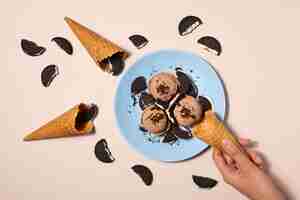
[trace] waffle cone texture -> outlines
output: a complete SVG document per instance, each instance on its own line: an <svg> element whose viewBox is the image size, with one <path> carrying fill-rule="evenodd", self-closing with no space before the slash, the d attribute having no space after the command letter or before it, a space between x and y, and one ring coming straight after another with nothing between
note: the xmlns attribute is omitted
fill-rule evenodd
<svg viewBox="0 0 300 200"><path fill-rule="evenodd" d="M234 136L229 130L217 117L212 111L209 111L205 112L204 117L201 122L195 125L194 126L192 131L194 136L195 136L202 140L206 143L218 149L222 149L222 141L225 139L230 141L234 144L238 146L239 146L239 144L237 140Z"/></svg>
<svg viewBox="0 0 300 200"><path fill-rule="evenodd" d="M65 17L64 19L81 43L98 66L104 71L109 71L109 69L108 64L104 61L107 59L117 53L121 53L122 54L122 58L125 59L128 57L128 53L120 47L111 41L99 35L93 31L70 18L69 17Z"/></svg>
<svg viewBox="0 0 300 200"><path fill-rule="evenodd" d="M76 118L81 109L84 109L86 105L84 104L78 104L72 108L56 118L50 121L41 127L31 133L28 134L24 139L24 141L40 140L45 139L54 138L67 137L85 135L91 133L94 127L92 121L89 121L80 125L80 126L76 128Z"/></svg>

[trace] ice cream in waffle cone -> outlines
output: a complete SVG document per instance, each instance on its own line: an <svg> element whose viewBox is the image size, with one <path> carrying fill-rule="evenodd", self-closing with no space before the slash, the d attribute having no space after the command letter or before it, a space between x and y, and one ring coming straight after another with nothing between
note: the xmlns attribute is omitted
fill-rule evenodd
<svg viewBox="0 0 300 200"><path fill-rule="evenodd" d="M239 146L239 144L237 140L234 136L225 125L221 122L213 112L209 110L205 112L204 117L198 124L194 125L192 131L193 131L193 135L204 141L206 143L218 149L221 149L222 145L222 141L225 139L230 141L236 145Z"/></svg>
<svg viewBox="0 0 300 200"><path fill-rule="evenodd" d="M65 17L65 20L73 32L88 52L89 54L96 63L103 71L112 72L108 59L113 56L118 54L123 60L128 57L128 53L126 52L120 47L114 43L107 39L99 35L93 31L68 17Z"/></svg>
<svg viewBox="0 0 300 200"><path fill-rule="evenodd" d="M89 106L85 104L80 104L75 106L66 112L49 122L44 125L38 129L27 135L24 139L24 141L38 140L52 138L66 137L84 135L91 133L94 127L93 123L91 120L92 117L89 114Z"/></svg>

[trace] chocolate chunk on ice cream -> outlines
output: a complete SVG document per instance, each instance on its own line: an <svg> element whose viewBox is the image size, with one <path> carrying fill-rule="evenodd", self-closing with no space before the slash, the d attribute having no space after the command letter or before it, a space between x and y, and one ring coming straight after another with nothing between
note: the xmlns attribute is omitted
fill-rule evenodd
<svg viewBox="0 0 300 200"><path fill-rule="evenodd" d="M179 101L174 110L174 113L176 120L179 125L186 126L190 126L192 125L201 119L202 114L203 110L201 105L197 100L197 99L191 96L185 96L184 98Z"/></svg>
<svg viewBox="0 0 300 200"><path fill-rule="evenodd" d="M171 100L176 94L179 87L179 83L175 75L171 73L163 72L153 76L150 80L149 83L149 88L150 92L154 98L165 102Z"/></svg>
<svg viewBox="0 0 300 200"><path fill-rule="evenodd" d="M158 107L154 105L153 105L146 107L142 114L141 123L141 127L142 127L152 133L157 134L161 133L167 129L168 127L168 118L166 114L163 110Z"/></svg>

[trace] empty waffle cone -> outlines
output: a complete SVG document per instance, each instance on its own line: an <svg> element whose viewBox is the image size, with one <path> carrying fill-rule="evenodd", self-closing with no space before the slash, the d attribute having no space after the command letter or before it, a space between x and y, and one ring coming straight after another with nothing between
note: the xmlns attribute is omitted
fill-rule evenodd
<svg viewBox="0 0 300 200"><path fill-rule="evenodd" d="M211 111L207 111L204 116L203 120L199 123L194 126L192 132L193 130L193 135L204 141L206 143L218 149L222 149L222 141L225 139L230 141L234 144L238 146L239 146L239 143L232 133L225 126L221 121L219 121L215 114Z"/></svg>
<svg viewBox="0 0 300 200"><path fill-rule="evenodd" d="M87 112L88 112L89 108L90 107L84 104L80 104L75 106L71 109L54 119L33 132L27 135L24 139L24 141L38 140L52 138L68 137L73 136L85 135L91 133L94 127L93 123L89 118L88 122L87 120L83 121L78 118Z"/></svg>
<svg viewBox="0 0 300 200"><path fill-rule="evenodd" d="M119 53L121 54L123 59L127 58L129 54L125 52L122 48L105 38L99 35L93 31L73 20L65 16L65 20L73 32L77 37L81 43L85 48L96 63L103 71L111 72L111 70L107 61L107 59L115 54Z"/></svg>

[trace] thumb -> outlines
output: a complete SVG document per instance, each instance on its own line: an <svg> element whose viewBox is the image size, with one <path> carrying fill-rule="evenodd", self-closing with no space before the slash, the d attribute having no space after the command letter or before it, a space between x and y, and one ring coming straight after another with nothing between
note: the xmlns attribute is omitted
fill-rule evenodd
<svg viewBox="0 0 300 200"><path fill-rule="evenodd" d="M230 141L225 139L224 141L223 139L222 145L223 151L233 159L237 165L237 167L241 169L242 170L247 170L252 167L253 164L252 163L249 158L243 150L242 147L239 147L235 145Z"/></svg>

